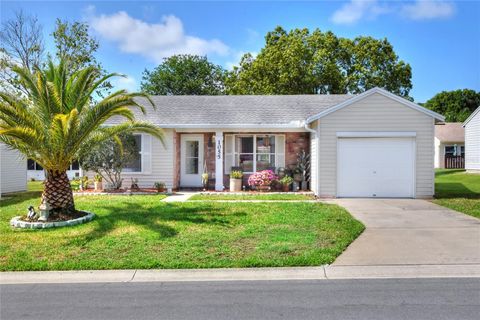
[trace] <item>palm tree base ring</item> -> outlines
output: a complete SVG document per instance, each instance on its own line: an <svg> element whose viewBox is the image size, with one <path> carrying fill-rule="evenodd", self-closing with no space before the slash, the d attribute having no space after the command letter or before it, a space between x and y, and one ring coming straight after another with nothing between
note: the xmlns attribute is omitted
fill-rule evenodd
<svg viewBox="0 0 480 320"><path fill-rule="evenodd" d="M64 221L44 222L30 222L21 220L23 216L16 216L10 220L10 225L15 228L32 229L42 229L62 227L71 226L82 224L91 221L95 217L94 213L83 211L87 214L79 218Z"/></svg>

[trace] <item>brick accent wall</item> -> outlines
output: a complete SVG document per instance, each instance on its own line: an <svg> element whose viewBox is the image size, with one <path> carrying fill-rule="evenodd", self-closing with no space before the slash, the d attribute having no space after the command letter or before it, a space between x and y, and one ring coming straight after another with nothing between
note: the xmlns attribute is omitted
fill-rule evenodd
<svg viewBox="0 0 480 320"><path fill-rule="evenodd" d="M308 154L310 151L310 133L306 132L288 132L286 135L285 164L286 167L292 166L295 167L297 163L297 155L300 151L305 150Z"/></svg>

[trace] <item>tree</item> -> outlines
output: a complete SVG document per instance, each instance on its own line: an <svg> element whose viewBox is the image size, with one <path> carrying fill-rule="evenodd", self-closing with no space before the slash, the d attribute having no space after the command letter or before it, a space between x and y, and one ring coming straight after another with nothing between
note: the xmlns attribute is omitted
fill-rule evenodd
<svg viewBox="0 0 480 320"><path fill-rule="evenodd" d="M0 89L0 141L13 149L17 149L28 158L38 162L46 171L47 175L41 201L48 204L55 210L68 214L75 211L74 201L71 187L66 172L73 160L79 159L96 145L111 138L119 142L118 135L122 133L144 132L163 140L163 131L150 123L136 121L134 114L130 107L138 108L145 113L145 108L134 99L140 97L150 98L142 93L128 93L124 90L119 90L96 102L92 97L97 88L117 74L109 74L102 77L99 70L92 65L69 75L68 71L70 67L67 60L62 60L56 65L50 60L44 69L36 68L34 75L28 69L16 66L12 69L18 76L27 94L25 99L20 99L14 94ZM111 126L101 126L113 116L118 116L127 119L123 123Z"/></svg>
<svg viewBox="0 0 480 320"><path fill-rule="evenodd" d="M121 176L122 169L128 164L135 160L138 155L138 147L132 135L128 134L121 134L119 137L122 143L118 144L114 139L108 139L96 146L82 157L80 160L81 167L86 170L93 171L97 173L115 189L119 189L122 185L123 180Z"/></svg>
<svg viewBox="0 0 480 320"><path fill-rule="evenodd" d="M429 100L423 105L427 108L445 116L447 122L464 122L468 117L480 104L480 93L470 89L458 89L460 90L448 91L443 91L437 94Z"/></svg>
<svg viewBox="0 0 480 320"><path fill-rule="evenodd" d="M3 87L8 87L10 90L19 92L22 88L15 73L10 69L15 65L20 65L32 71L35 67L40 65L44 56L44 46L43 41L42 28L36 16L27 15L22 11L15 12L15 17L2 23L0 34L0 85Z"/></svg>
<svg viewBox="0 0 480 320"><path fill-rule="evenodd" d="M208 61L207 57L194 55L175 55L168 58L165 58L163 62L152 71L145 70L143 73L143 80L141 84L141 90L149 94L156 95L219 95L224 93L224 82L225 70L220 66L214 64Z"/></svg>
<svg viewBox="0 0 480 320"><path fill-rule="evenodd" d="M52 34L55 44L56 50L55 55L58 60L68 59L70 62L70 69L68 72L72 73L89 66L93 66L100 70L103 76L107 73L103 68L100 62L96 59L95 54L99 47L99 42L89 34L89 29L88 24L81 22L70 22L57 19L56 22L55 29ZM109 81L105 81L97 92L100 96L104 96L113 87Z"/></svg>
<svg viewBox="0 0 480 320"><path fill-rule="evenodd" d="M274 31L268 32L265 38L265 45L255 59L251 54L244 55L239 66L229 73L225 82L227 94L295 94L360 93L376 86L382 87L401 96L407 97L412 86L411 81L411 69L409 65L398 59L391 44L385 39L379 40L369 37L358 37L352 40L338 37L331 32L321 32L318 28L311 33L308 29L295 29L288 32L278 26Z"/></svg>

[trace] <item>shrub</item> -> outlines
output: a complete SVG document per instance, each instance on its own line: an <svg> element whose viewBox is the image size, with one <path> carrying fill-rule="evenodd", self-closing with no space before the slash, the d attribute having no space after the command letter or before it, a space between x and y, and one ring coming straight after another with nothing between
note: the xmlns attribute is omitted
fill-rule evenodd
<svg viewBox="0 0 480 320"><path fill-rule="evenodd" d="M163 191L165 189L165 185L166 186L164 182L155 182L154 184L154 188L158 191Z"/></svg>
<svg viewBox="0 0 480 320"><path fill-rule="evenodd" d="M248 182L249 186L270 186L272 182L278 179L278 178L272 170L264 170L262 171L256 172L253 174L248 178Z"/></svg>
<svg viewBox="0 0 480 320"><path fill-rule="evenodd" d="M288 176L284 176L283 178L278 181L283 185L288 185L292 184L294 180L293 179L292 177Z"/></svg>
<svg viewBox="0 0 480 320"><path fill-rule="evenodd" d="M235 170L231 172L230 177L230 178L235 179L242 179L243 177L243 172L238 170Z"/></svg>

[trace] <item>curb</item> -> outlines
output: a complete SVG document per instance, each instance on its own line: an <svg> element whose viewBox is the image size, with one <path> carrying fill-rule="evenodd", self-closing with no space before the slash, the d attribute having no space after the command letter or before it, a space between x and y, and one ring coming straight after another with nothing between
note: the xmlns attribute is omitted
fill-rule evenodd
<svg viewBox="0 0 480 320"><path fill-rule="evenodd" d="M398 279L421 278L480 278L480 264L471 264L469 265L405 265L373 266L345 266L327 265L315 267L269 268L250 268L242 269L238 268L226 269L175 269L125 270L54 271L0 272L0 284L67 283L100 283L123 282L179 282L212 281L267 281L290 280L329 280L352 279Z"/></svg>

